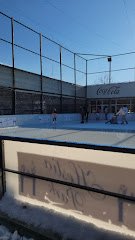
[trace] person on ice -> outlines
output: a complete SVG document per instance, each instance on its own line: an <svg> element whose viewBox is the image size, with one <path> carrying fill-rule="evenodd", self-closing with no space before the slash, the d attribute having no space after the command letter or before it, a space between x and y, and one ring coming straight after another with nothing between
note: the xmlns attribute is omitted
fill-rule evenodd
<svg viewBox="0 0 135 240"><path fill-rule="evenodd" d="M127 106L125 105L122 107L121 107L117 114L118 115L122 116L121 117L121 122L122 120L121 124L126 124L124 123L128 124L127 118L128 110Z"/></svg>
<svg viewBox="0 0 135 240"><path fill-rule="evenodd" d="M108 123L115 124L119 123L117 121L117 115L118 114L114 113L111 119L105 122L107 124Z"/></svg>
<svg viewBox="0 0 135 240"><path fill-rule="evenodd" d="M80 108L81 119L81 123L84 123L85 115L85 108L86 107L82 106Z"/></svg>
<svg viewBox="0 0 135 240"><path fill-rule="evenodd" d="M57 116L57 112L56 108L54 108L52 114L52 118L53 124L56 124Z"/></svg>

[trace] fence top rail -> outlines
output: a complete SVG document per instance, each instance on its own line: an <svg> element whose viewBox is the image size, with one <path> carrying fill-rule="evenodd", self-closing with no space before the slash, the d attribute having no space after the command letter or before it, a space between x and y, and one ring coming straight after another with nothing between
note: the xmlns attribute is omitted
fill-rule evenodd
<svg viewBox="0 0 135 240"><path fill-rule="evenodd" d="M134 148L130 148L120 147L104 145L100 145L85 143L70 142L62 141L53 140L41 139L37 139L21 137L4 136L0 136L0 141L4 140L15 141L30 143L44 144L51 145L67 147L77 148L81 148L95 150L105 151L114 152L124 153L135 154L135 150Z"/></svg>
<svg viewBox="0 0 135 240"><path fill-rule="evenodd" d="M6 14L0 11L0 14L8 18L9 19L13 19L10 17Z"/></svg>

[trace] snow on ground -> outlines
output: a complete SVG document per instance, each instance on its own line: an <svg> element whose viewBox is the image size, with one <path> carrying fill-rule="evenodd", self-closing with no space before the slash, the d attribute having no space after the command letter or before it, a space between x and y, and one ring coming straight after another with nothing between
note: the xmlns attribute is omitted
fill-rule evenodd
<svg viewBox="0 0 135 240"><path fill-rule="evenodd" d="M29 238L29 239L23 236L20 236L17 231L18 230L14 231L14 233L9 232L9 231L5 226L1 225L0 226L0 240L35 240L31 238Z"/></svg>
<svg viewBox="0 0 135 240"><path fill-rule="evenodd" d="M0 202L0 211L6 213L10 218L17 219L23 222L27 222L30 226L32 225L41 230L40 232L48 231L62 235L63 240L69 239L80 240L84 239L85 240L105 240L103 239L112 240L124 240L135 239L135 232L129 230L123 226L119 227L110 223L108 223L92 218L88 221L85 221L83 215L78 219L68 214L61 213L54 210L48 209L44 207L41 207L18 201L9 197L5 195ZM13 238L9 238L10 239L17 240L22 238ZM16 236L17 232L13 233Z"/></svg>

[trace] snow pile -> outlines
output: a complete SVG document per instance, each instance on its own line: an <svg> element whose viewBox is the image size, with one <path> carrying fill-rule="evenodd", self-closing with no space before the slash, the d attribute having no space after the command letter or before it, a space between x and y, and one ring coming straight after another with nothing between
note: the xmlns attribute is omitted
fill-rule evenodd
<svg viewBox="0 0 135 240"><path fill-rule="evenodd" d="M39 232L44 234L48 233L53 236L56 235L62 236L63 240L69 239L80 240L84 239L87 240L101 240L105 239L110 240L124 240L135 239L135 232L127 230L125 227L121 228L115 225L112 228L111 223L106 223L99 220L93 218L88 222L84 220L82 214L82 220L69 215L66 215L62 213L59 213L54 210L48 209L44 207L40 207L29 204L12 199L6 196L4 196L0 203L0 211L6 213L10 218L17 219L23 222L28 224L28 227L33 227L34 225L36 231L39 230Z"/></svg>
<svg viewBox="0 0 135 240"><path fill-rule="evenodd" d="M13 233L9 232L9 230L5 227L1 225L0 226L0 240L35 240L31 238L29 238L29 239L23 236L19 236L18 232L16 231Z"/></svg>

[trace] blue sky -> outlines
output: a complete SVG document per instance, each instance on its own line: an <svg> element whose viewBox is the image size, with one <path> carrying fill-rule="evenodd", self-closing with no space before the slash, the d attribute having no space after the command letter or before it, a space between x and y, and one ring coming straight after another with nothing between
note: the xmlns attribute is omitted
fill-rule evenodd
<svg viewBox="0 0 135 240"><path fill-rule="evenodd" d="M74 52L99 54L111 55L133 51L135 51L135 32L134 28L135 22L135 0L28 0L30 1L22 0L0 0L0 11L1 11L32 28L64 46ZM33 36L33 34L25 30L21 27L15 24L15 42L22 45L27 48L31 48L31 50L39 52L39 41L38 36ZM16 67L23 68L27 70L33 71L33 68L38 73L40 72L39 61L36 56L29 54L29 56L21 50L21 51L16 48L15 51ZM135 54L112 58L112 69L126 68L135 67ZM135 80L135 70L127 70L129 71L112 72L112 82L121 81L131 81ZM108 63L106 58L88 62L88 72L91 73L91 72L108 70ZM50 43L46 40L44 40L43 47L45 55L59 60L59 48ZM2 53L1 63L6 61L9 65L11 61L11 48L0 41L0 50ZM58 64L48 61L44 59L43 64L47 67L48 75L53 76L52 77L56 75L59 78ZM5 18L0 18L0 27L1 29L0 36L10 39L10 23L5 23ZM107 81L108 77L108 73L88 75L88 83L95 83ZM63 66L63 79L74 82L74 75L72 70ZM73 56L66 51L63 50L63 60L64 64L73 66ZM81 71L85 71L85 61L77 58L77 66ZM78 81L85 81L85 74L77 72ZM46 71L44 66L43 67L44 75ZM87 56L88 59L94 57L90 56Z"/></svg>

